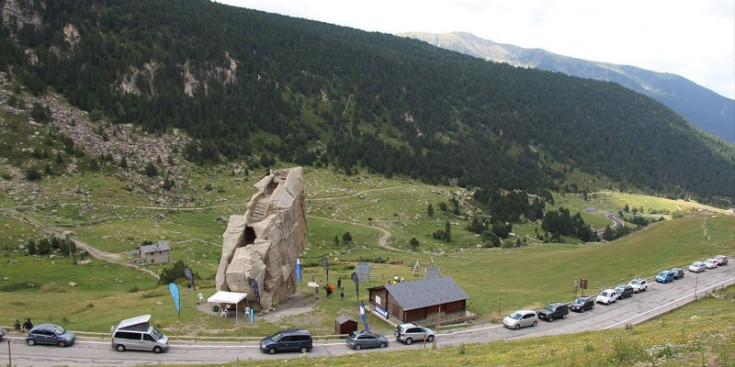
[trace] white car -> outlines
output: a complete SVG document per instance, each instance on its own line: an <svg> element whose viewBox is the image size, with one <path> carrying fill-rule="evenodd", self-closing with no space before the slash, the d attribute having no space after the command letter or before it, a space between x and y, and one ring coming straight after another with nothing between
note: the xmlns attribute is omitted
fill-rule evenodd
<svg viewBox="0 0 735 367"><path fill-rule="evenodd" d="M706 263L702 262L697 261L699 262L694 262L689 266L688 270L691 272L697 273L705 271L706 267Z"/></svg>
<svg viewBox="0 0 735 367"><path fill-rule="evenodd" d="M596 298L596 302L608 305L616 301L618 297L618 296L615 290L611 289L604 289Z"/></svg>
<svg viewBox="0 0 735 367"><path fill-rule="evenodd" d="M633 289L635 294L636 293L642 292L647 290L647 282L645 279L641 278L636 278L632 280L631 280L628 285L630 285Z"/></svg>
<svg viewBox="0 0 735 367"><path fill-rule="evenodd" d="M718 264L717 260L713 259L708 259L704 261L704 263L707 269L713 269L717 267L718 265Z"/></svg>

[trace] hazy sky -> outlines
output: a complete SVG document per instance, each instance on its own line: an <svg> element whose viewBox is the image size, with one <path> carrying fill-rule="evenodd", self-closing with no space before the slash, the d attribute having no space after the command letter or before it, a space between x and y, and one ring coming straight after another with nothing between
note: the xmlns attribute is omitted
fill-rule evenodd
<svg viewBox="0 0 735 367"><path fill-rule="evenodd" d="M677 74L729 98L735 99L735 0L449 0L378 0L364 1L342 0L215 0L217 2L372 31L391 33L414 31L437 33L464 31L488 40L529 48L541 48L558 54L589 60L637 66L649 70Z"/></svg>

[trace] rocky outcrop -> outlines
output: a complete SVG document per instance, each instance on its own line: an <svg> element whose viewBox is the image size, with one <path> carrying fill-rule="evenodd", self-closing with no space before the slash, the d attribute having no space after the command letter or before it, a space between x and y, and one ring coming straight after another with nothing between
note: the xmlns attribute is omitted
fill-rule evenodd
<svg viewBox="0 0 735 367"><path fill-rule="evenodd" d="M247 293L251 307L268 311L280 302L290 297L296 290L295 268L296 258L305 250L307 229L304 204L304 187L301 167L272 171L253 186L259 191L252 196L245 215L232 215L223 236L223 249L215 280L217 290ZM256 280L260 300L249 284L250 279Z"/></svg>

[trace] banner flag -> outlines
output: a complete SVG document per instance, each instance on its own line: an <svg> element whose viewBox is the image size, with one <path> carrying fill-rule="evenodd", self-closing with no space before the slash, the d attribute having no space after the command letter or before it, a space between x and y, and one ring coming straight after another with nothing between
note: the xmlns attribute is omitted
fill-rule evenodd
<svg viewBox="0 0 735 367"><path fill-rule="evenodd" d="M180 319L180 294L178 286L173 282L172 282L168 284L168 286L169 290L173 299L176 308Z"/></svg>
<svg viewBox="0 0 735 367"><path fill-rule="evenodd" d="M327 286L329 284L328 275L328 261L325 255L321 259L321 261L325 270L326 276L326 282Z"/></svg>
<svg viewBox="0 0 735 367"><path fill-rule="evenodd" d="M356 290L356 294L358 300L359 298L359 280L357 275L354 271L351 275L351 278L355 284Z"/></svg>
<svg viewBox="0 0 735 367"><path fill-rule="evenodd" d="M366 320L365 310L363 301L361 299L360 304L360 315L366 331L370 332L370 329Z"/></svg>
<svg viewBox="0 0 735 367"><path fill-rule="evenodd" d="M296 263L296 279L298 283L302 282L302 268L300 260L300 258L297 258Z"/></svg>
<svg viewBox="0 0 735 367"><path fill-rule="evenodd" d="M194 280L193 274L190 268L188 266L183 269L184 274L188 280L188 288L193 288L196 293L196 288Z"/></svg>
<svg viewBox="0 0 735 367"><path fill-rule="evenodd" d="M259 305L260 303L260 296L258 284L256 280L251 278L249 278L248 282L249 286L252 290L255 297L258 303Z"/></svg>

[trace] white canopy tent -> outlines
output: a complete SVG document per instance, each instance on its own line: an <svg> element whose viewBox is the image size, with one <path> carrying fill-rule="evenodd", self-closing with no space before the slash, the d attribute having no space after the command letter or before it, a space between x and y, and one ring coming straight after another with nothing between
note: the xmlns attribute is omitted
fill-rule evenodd
<svg viewBox="0 0 735 367"><path fill-rule="evenodd" d="M238 309L237 304L247 297L247 293L243 293L222 291L218 291L213 295L209 297L207 301L208 303L227 304L233 304L235 307L235 319L237 325L238 315Z"/></svg>

